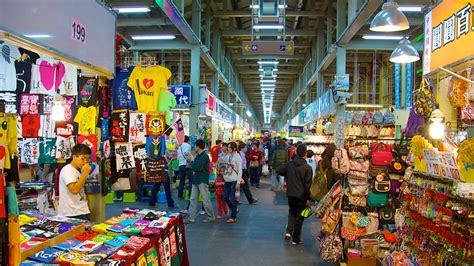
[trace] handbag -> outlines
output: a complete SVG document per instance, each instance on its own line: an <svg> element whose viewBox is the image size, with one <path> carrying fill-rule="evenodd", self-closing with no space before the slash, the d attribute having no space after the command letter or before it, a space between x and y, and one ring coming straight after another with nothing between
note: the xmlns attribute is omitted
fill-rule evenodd
<svg viewBox="0 0 474 266"><path fill-rule="evenodd" d="M336 228L339 222L342 212L341 208L342 206L342 197L338 197L326 211L322 219L322 231L327 234L332 234ZM337 209L335 209L336 205L337 203L338 205Z"/></svg>
<svg viewBox="0 0 474 266"><path fill-rule="evenodd" d="M391 181L388 174L386 173L381 173L377 175L374 181L374 191L382 193L389 192L391 188Z"/></svg>
<svg viewBox="0 0 474 266"><path fill-rule="evenodd" d="M395 152L396 155L394 161L391 163L390 168L390 173L396 174L400 174L400 175L405 173L406 165L405 161Z"/></svg>
<svg viewBox="0 0 474 266"><path fill-rule="evenodd" d="M351 194L349 189L346 189L345 194L345 195L348 199L349 204L355 206L365 207L367 204L367 196L359 196L353 195Z"/></svg>
<svg viewBox="0 0 474 266"><path fill-rule="evenodd" d="M352 219L358 219L360 215L359 213L351 212L343 212L342 217L341 237L344 239L351 241L357 240L361 235L365 235L366 231L366 227L360 227L353 223Z"/></svg>
<svg viewBox="0 0 474 266"><path fill-rule="evenodd" d="M336 181L336 182L329 191L318 203L314 211L316 218L322 218L323 216L336 198L340 197L340 192L341 194L343 189L342 185L340 181Z"/></svg>
<svg viewBox="0 0 474 266"><path fill-rule="evenodd" d="M403 143L405 142L403 141L407 141L406 136L407 135L402 132L402 136L399 143L394 147L394 149L397 155L401 157L402 156L407 156L410 150L408 146L408 142Z"/></svg>
<svg viewBox="0 0 474 266"><path fill-rule="evenodd" d="M388 147L388 146L381 142L376 145L372 151L371 158L371 162L373 165L380 166L389 166L392 162L393 156L391 151Z"/></svg>
<svg viewBox="0 0 474 266"><path fill-rule="evenodd" d="M363 177L349 176L348 178L349 188L350 194L356 196L366 196L368 192L369 188L369 185L367 177Z"/></svg>
<svg viewBox="0 0 474 266"><path fill-rule="evenodd" d="M386 193L378 193L373 191L369 191L368 194L367 201L367 205L373 207L379 207L386 206L388 201L388 194Z"/></svg>
<svg viewBox="0 0 474 266"><path fill-rule="evenodd" d="M356 145L349 148L349 155L351 159L363 159L364 157L368 157L369 152L368 151L368 146L364 144L360 145Z"/></svg>
<svg viewBox="0 0 474 266"><path fill-rule="evenodd" d="M329 262L336 262L340 260L342 256L343 250L343 244L341 239L337 231L332 234L327 235L321 240L320 247L320 256L322 260Z"/></svg>
<svg viewBox="0 0 474 266"><path fill-rule="evenodd" d="M367 160L360 159L350 160L350 170L358 171L362 172L366 172L369 170L370 162Z"/></svg>
<svg viewBox="0 0 474 266"><path fill-rule="evenodd" d="M395 222L394 218L395 216L395 209L389 207L385 207L381 209L379 213L380 217L380 222L383 224L394 224Z"/></svg>
<svg viewBox="0 0 474 266"><path fill-rule="evenodd" d="M250 166L249 164L250 168L259 168L259 165L260 167L259 161L250 161Z"/></svg>
<svg viewBox="0 0 474 266"><path fill-rule="evenodd" d="M327 178L326 173L327 175L327 169L323 171L322 166L322 164L320 164L320 168L318 172L317 170L316 176L317 177L313 178L312 183L310 189L310 195L312 199L320 201L328 192L327 185Z"/></svg>
<svg viewBox="0 0 474 266"><path fill-rule="evenodd" d="M389 171L388 167L384 166L378 166L370 164L369 171L369 175L372 177L378 177L376 176L382 173L388 173Z"/></svg>

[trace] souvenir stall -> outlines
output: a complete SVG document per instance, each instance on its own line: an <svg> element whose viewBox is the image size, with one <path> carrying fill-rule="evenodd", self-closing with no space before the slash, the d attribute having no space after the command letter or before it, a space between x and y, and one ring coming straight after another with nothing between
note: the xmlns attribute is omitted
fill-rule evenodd
<svg viewBox="0 0 474 266"><path fill-rule="evenodd" d="M234 117L234 113L231 108L230 108L224 103L217 98L217 104L216 106L217 110L212 120L212 144L214 145L216 140L221 140L228 143L231 139L233 124Z"/></svg>

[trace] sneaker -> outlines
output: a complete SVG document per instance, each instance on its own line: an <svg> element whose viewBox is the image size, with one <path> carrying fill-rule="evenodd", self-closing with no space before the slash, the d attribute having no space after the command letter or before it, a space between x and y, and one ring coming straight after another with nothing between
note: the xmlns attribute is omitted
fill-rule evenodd
<svg viewBox="0 0 474 266"><path fill-rule="evenodd" d="M291 239L291 234L290 233L286 233L285 236L285 240L288 241Z"/></svg>
<svg viewBox="0 0 474 266"><path fill-rule="evenodd" d="M187 224L193 224L196 222L193 220L185 220L184 223Z"/></svg>
<svg viewBox="0 0 474 266"><path fill-rule="evenodd" d="M214 218L209 218L202 221L202 223L214 223L215 222L215 218L213 217Z"/></svg>
<svg viewBox="0 0 474 266"><path fill-rule="evenodd" d="M258 202L258 199L254 199L253 201L248 204L252 204L250 205L255 204Z"/></svg>
<svg viewBox="0 0 474 266"><path fill-rule="evenodd" d="M299 245L303 244L303 242L301 239L296 241L293 240L292 243L294 245Z"/></svg>
<svg viewBox="0 0 474 266"><path fill-rule="evenodd" d="M180 213L184 215L187 215L188 214L188 210L181 210Z"/></svg>
<svg viewBox="0 0 474 266"><path fill-rule="evenodd" d="M202 215L206 214L206 212L202 210L201 210L199 214Z"/></svg>

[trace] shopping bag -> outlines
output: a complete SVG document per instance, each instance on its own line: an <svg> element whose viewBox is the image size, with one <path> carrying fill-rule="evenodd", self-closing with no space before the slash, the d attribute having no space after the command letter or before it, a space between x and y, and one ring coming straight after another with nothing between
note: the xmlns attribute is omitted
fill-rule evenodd
<svg viewBox="0 0 474 266"><path fill-rule="evenodd" d="M262 175L264 176L268 176L270 173L269 168L267 164L264 164L262 167Z"/></svg>

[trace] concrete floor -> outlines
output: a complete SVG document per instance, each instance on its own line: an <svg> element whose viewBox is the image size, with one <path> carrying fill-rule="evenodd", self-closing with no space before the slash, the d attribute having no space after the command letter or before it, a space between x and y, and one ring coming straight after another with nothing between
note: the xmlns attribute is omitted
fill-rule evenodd
<svg viewBox="0 0 474 266"><path fill-rule="evenodd" d="M316 220L313 216L306 220L303 229L303 246L294 246L283 240L288 210L286 196L281 192L277 193L270 191L269 178L265 178L259 189L252 188L255 197L260 201L254 205L248 205L245 197L242 193L241 201L243 204L239 205L238 223L229 225L222 219L213 224L204 224L200 222L206 215L198 217L196 224L186 225L186 236L189 257L191 265L240 265L244 266L255 265L333 265L322 261L319 257L319 242L315 238L320 228L320 220ZM125 203L120 202L112 205L106 205L106 216L111 217L119 214L124 207L137 207L142 208L147 207L147 202ZM175 201L180 206L177 210L184 209L187 205L186 201L177 200L176 189L173 193ZM156 209L167 210L166 204L159 204ZM212 202L215 210L215 201Z"/></svg>

